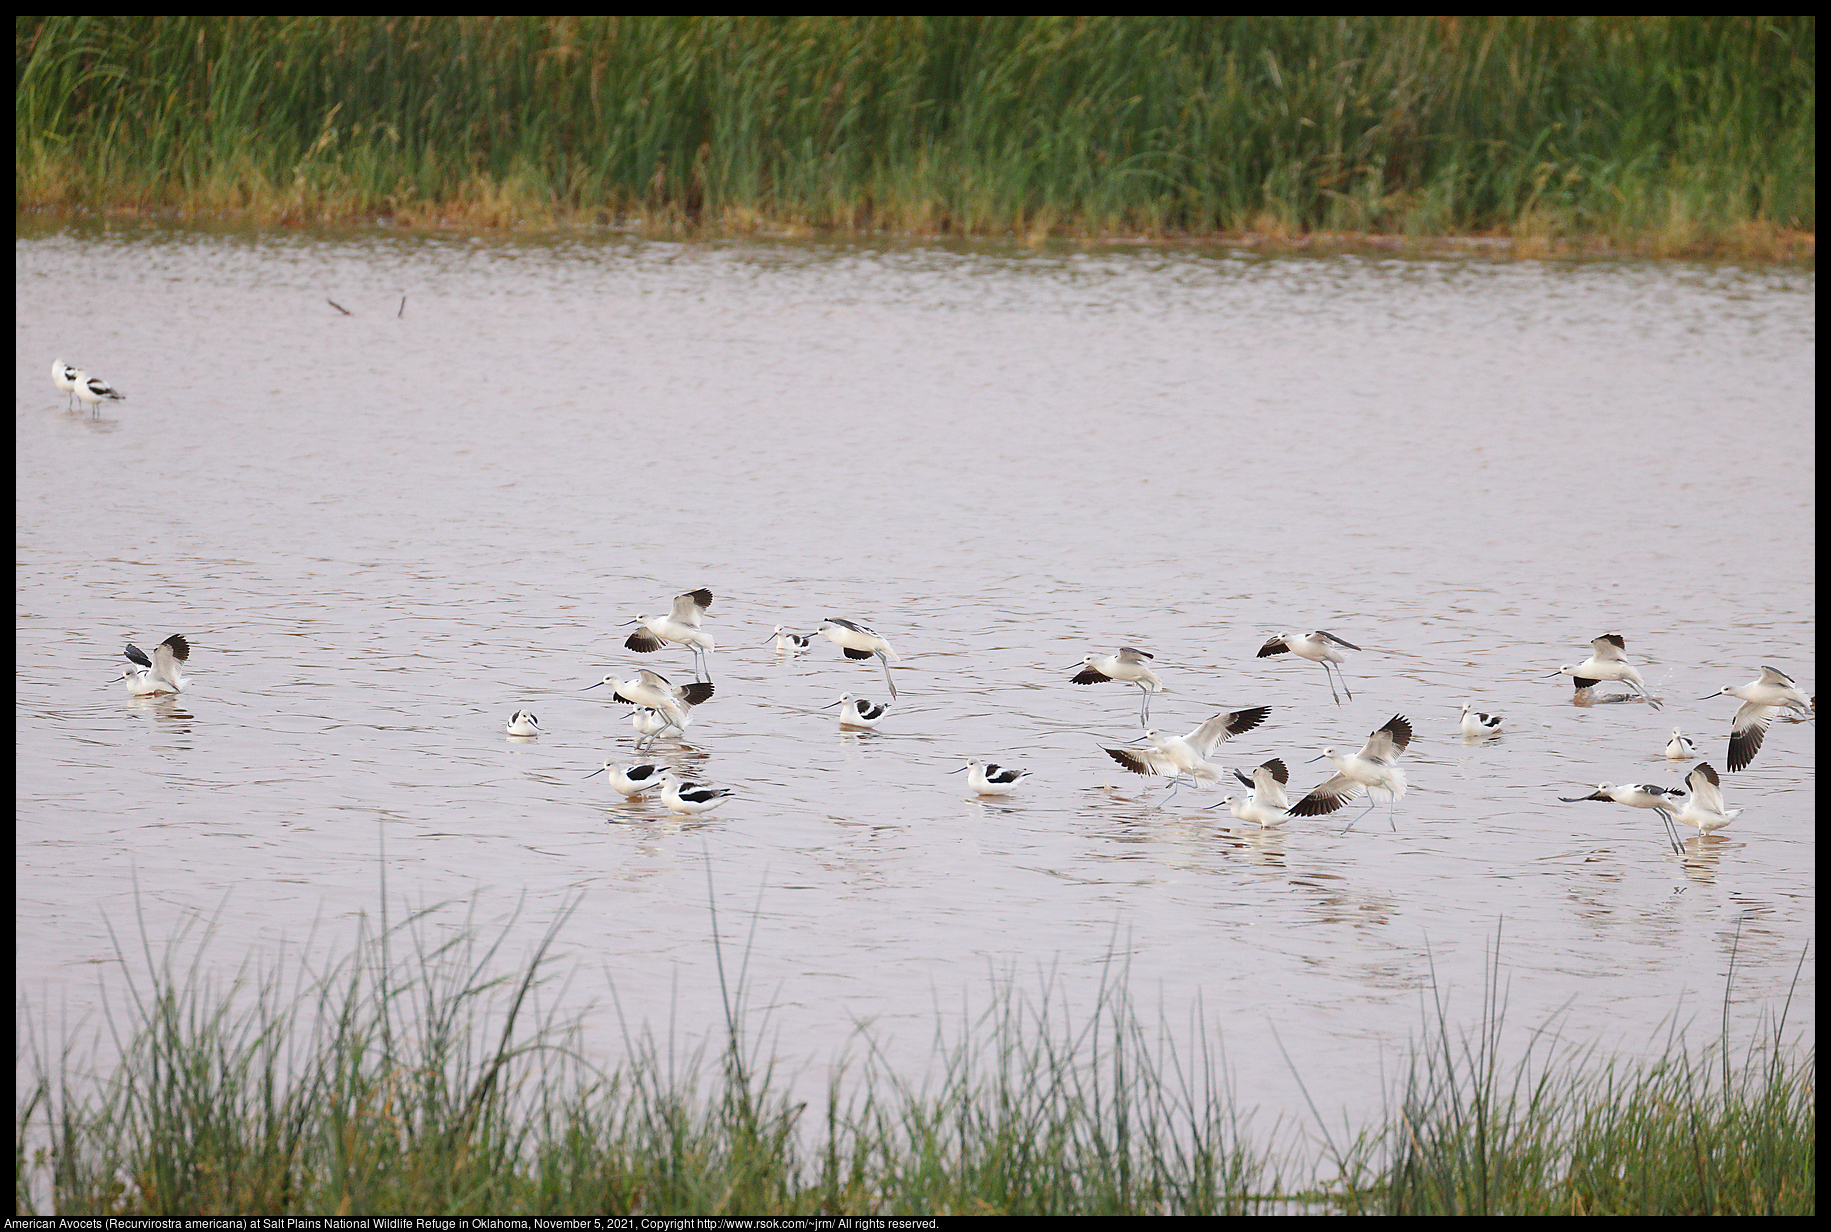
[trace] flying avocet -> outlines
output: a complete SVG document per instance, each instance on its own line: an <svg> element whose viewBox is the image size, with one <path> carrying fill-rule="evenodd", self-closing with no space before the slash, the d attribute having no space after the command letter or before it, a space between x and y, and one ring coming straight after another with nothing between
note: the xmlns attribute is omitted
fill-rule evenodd
<svg viewBox="0 0 1831 1232"><path fill-rule="evenodd" d="M828 617L814 632L824 635L841 647L847 659L862 660L876 656L882 664L887 686L894 701L897 697L897 691L890 675L889 662L900 658L885 638L869 627L847 619Z"/></svg>
<svg viewBox="0 0 1831 1232"><path fill-rule="evenodd" d="M1369 807L1354 818L1342 832L1346 833L1377 805L1371 794L1376 790L1383 791L1389 796L1389 823L1396 832L1396 803L1406 792L1406 778L1396 760L1406 750L1412 737L1412 729L1406 716L1397 715L1373 732L1358 753L1343 758L1327 747L1314 761L1327 757L1337 768L1337 773L1304 796L1290 811L1295 816L1317 816L1333 813L1364 790L1369 794Z"/></svg>
<svg viewBox="0 0 1831 1232"><path fill-rule="evenodd" d="M1334 700L1340 705L1341 697L1335 692L1335 679L1341 677L1341 691L1352 701L1352 694L1341 675L1339 665L1346 662L1347 656L1341 651L1362 649L1326 631L1317 630L1306 634L1281 632L1267 641L1258 652L1257 657L1264 658L1288 652L1322 665L1328 678Z"/></svg>
<svg viewBox="0 0 1831 1232"><path fill-rule="evenodd" d="M701 630L701 620L713 601L714 595L706 587L674 596L670 613L665 616L641 615L625 624L636 624L639 628L626 639L626 648L639 653L649 653L660 650L666 642L685 645L695 656L696 671L710 679L709 665L706 657L715 650L714 640Z"/></svg>
<svg viewBox="0 0 1831 1232"><path fill-rule="evenodd" d="M1116 681L1136 684L1141 691L1141 726L1148 724L1148 710L1152 694L1157 691L1168 691L1148 665L1153 658L1150 653L1131 647L1121 647L1115 654L1102 656L1090 654L1084 658L1078 672L1070 678L1073 683L1085 685Z"/></svg>
<svg viewBox="0 0 1831 1232"><path fill-rule="evenodd" d="M1808 718L1814 714L1811 699L1797 688L1791 679L1774 667L1763 665L1759 679L1741 686L1727 686L1701 700L1727 695L1743 701L1733 717L1728 747L1727 765L1730 772L1739 772L1751 763L1761 747L1764 736L1777 711L1784 708Z"/></svg>

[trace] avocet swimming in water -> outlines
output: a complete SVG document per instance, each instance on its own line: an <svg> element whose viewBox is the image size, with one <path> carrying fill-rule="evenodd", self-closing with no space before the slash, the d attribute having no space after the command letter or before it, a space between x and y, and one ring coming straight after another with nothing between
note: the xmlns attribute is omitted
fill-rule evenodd
<svg viewBox="0 0 1831 1232"><path fill-rule="evenodd" d="M1582 694L1601 681L1620 682L1632 685L1639 695L1656 709L1660 709L1660 703L1649 694L1639 672L1625 660L1625 641L1621 634L1608 634L1593 639L1591 643L1593 650L1591 657L1580 664L1561 666L1547 677L1561 674L1573 677L1575 693Z"/></svg>
<svg viewBox="0 0 1831 1232"><path fill-rule="evenodd" d="M839 706L841 727L868 729L875 728L887 712L889 705L870 701L861 697L856 698L844 693L837 701L828 704L828 708Z"/></svg>
<svg viewBox="0 0 1831 1232"><path fill-rule="evenodd" d="M1504 721L1500 716L1481 712L1473 712L1471 703L1464 703L1462 707L1461 730L1466 736L1477 737L1486 736L1498 733L1501 729Z"/></svg>
<svg viewBox="0 0 1831 1232"><path fill-rule="evenodd" d="M506 726L506 734L515 737L531 737L543 734L538 719L532 712L525 710L516 710Z"/></svg>
<svg viewBox="0 0 1831 1232"><path fill-rule="evenodd" d="M981 796L995 796L1011 794L1030 774L1028 770L974 760L951 773L966 772L969 790Z"/></svg>
<svg viewBox="0 0 1831 1232"><path fill-rule="evenodd" d="M1672 824L1674 814L1681 808L1687 793L1683 788L1668 788L1652 784L1633 784L1613 785L1605 782L1598 784L1595 791L1583 797L1559 798L1562 802L1598 801L1620 803L1631 807L1652 810L1659 814L1665 824L1674 850L1683 850Z"/></svg>
<svg viewBox="0 0 1831 1232"><path fill-rule="evenodd" d="M702 813L715 807L732 794L734 789L680 781L673 769L667 769L662 772L659 782L663 802L671 811L688 814Z"/></svg>
<svg viewBox="0 0 1831 1232"><path fill-rule="evenodd" d="M1688 760L1696 758L1697 754L1695 743L1680 730L1674 727L1671 738L1665 748L1665 755L1668 759L1679 760Z"/></svg>
<svg viewBox="0 0 1831 1232"><path fill-rule="evenodd" d="M674 596L670 613L666 616L639 616L630 622L640 627L625 640L627 649L641 653L649 653L660 650L666 642L687 646L695 655L696 671L703 669L703 673L709 680L710 674L706 657L715 650L714 640L701 630L701 620L713 601L714 595L706 587Z"/></svg>
<svg viewBox="0 0 1831 1232"><path fill-rule="evenodd" d="M1206 806L1211 809L1225 805L1238 820L1256 824L1262 829L1281 824L1290 818L1289 804L1285 791L1288 780L1288 768L1280 758L1273 758L1255 768L1250 776L1238 770L1231 771L1239 781L1249 789L1245 797L1226 796L1216 805Z"/></svg>
<svg viewBox="0 0 1831 1232"><path fill-rule="evenodd" d="M73 391L78 398L84 401L94 408L106 400L125 400L127 396L100 378L91 376L79 368L75 374L73 382Z"/></svg>
<svg viewBox="0 0 1831 1232"><path fill-rule="evenodd" d="M1341 690L1351 701L1352 695L1338 666L1348 660L1342 650L1360 650L1361 648L1326 631L1318 630L1303 635L1290 632L1281 632L1267 641L1258 652L1257 657L1264 658L1288 652L1321 665L1329 682L1333 699L1340 705L1341 697L1335 690L1335 678L1341 678Z"/></svg>
<svg viewBox="0 0 1831 1232"><path fill-rule="evenodd" d="M1181 737L1169 736L1148 729L1144 734L1154 747L1147 750L1108 747L1103 750L1122 767L1142 775L1156 775L1212 782L1220 782L1222 768L1208 760L1219 743L1260 725L1269 713L1269 706L1216 715Z"/></svg>
<svg viewBox="0 0 1831 1232"><path fill-rule="evenodd" d="M782 625L776 625L772 636L777 654L800 653L810 649L814 634L803 634L787 631ZM769 645L767 639L763 645Z"/></svg>
<svg viewBox="0 0 1831 1232"><path fill-rule="evenodd" d="M1168 691L1148 665L1154 658L1150 653L1131 647L1121 647L1114 655L1091 655L1085 657L1078 672L1070 678L1072 682L1081 685L1089 685L1111 681L1117 681L1135 684L1141 691L1140 725L1148 724L1148 710L1152 694L1157 691Z"/></svg>
<svg viewBox="0 0 1831 1232"><path fill-rule="evenodd" d="M1315 761L1327 757L1337 768L1337 773L1304 796L1290 811L1295 816L1317 816L1332 813L1363 791L1369 794L1369 806L1343 829L1343 835L1376 806L1372 791L1384 791L1389 796L1389 823L1396 832L1396 801L1405 794L1408 782L1396 762L1412 739L1412 728L1404 715L1396 715L1373 733L1358 753L1343 758L1327 747Z"/></svg>
<svg viewBox="0 0 1831 1232"><path fill-rule="evenodd" d="M597 770L584 777L589 778L601 773L608 775L608 780L615 790L626 797L635 797L659 785L666 768L657 764L645 763L622 766L613 761L607 761Z"/></svg>
<svg viewBox="0 0 1831 1232"><path fill-rule="evenodd" d="M1706 834L1725 827L1741 813L1742 809L1726 809L1721 791L1720 778L1712 766L1700 761L1686 777L1691 796L1674 818L1676 822L1690 826Z"/></svg>
<svg viewBox="0 0 1831 1232"><path fill-rule="evenodd" d="M1740 686L1727 686L1701 700L1727 695L1743 701L1733 717L1728 748L1727 765L1730 772L1739 772L1751 763L1761 747L1764 736L1777 711L1783 708L1793 710L1805 717L1812 717L1814 710L1810 698L1796 687L1791 679L1774 667L1763 665L1759 679Z"/></svg>
<svg viewBox="0 0 1831 1232"><path fill-rule="evenodd" d="M889 670L889 661L901 659L885 638L869 627L846 619L829 617L815 630L840 646L847 658L861 660L877 657L882 664L887 686L894 702L898 695Z"/></svg>
<svg viewBox="0 0 1831 1232"><path fill-rule="evenodd" d="M182 676L178 665L188 660L190 649L183 635L173 634L154 648L150 657L130 642L125 648L124 655L134 666L124 669L121 677L130 693L136 696L144 696L180 693L190 681Z"/></svg>

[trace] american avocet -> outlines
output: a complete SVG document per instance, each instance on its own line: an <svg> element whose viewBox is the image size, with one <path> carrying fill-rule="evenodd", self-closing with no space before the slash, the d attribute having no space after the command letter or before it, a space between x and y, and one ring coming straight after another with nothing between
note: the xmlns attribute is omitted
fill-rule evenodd
<svg viewBox="0 0 1831 1232"><path fill-rule="evenodd" d="M1466 736L1477 737L1495 734L1501 730L1504 720L1499 716L1481 712L1472 712L1471 703L1464 703L1462 707L1461 730Z"/></svg>
<svg viewBox="0 0 1831 1232"><path fill-rule="evenodd" d="M825 708L840 706L841 727L869 729L876 727L886 713L889 705L872 702L862 698L856 698L844 693L839 699Z"/></svg>
<svg viewBox="0 0 1831 1232"><path fill-rule="evenodd" d="M647 707L636 707L631 714L632 726L637 734L639 741L656 736L674 726L670 720L655 709Z"/></svg>
<svg viewBox="0 0 1831 1232"><path fill-rule="evenodd" d="M1289 818L1289 803L1284 789L1288 782L1288 769L1281 759L1273 758L1255 768L1250 776L1238 770L1231 771L1239 781L1250 790L1244 797L1225 796L1217 805L1206 806L1210 809L1226 805L1236 818L1244 822L1255 823L1262 829L1281 824Z"/></svg>
<svg viewBox="0 0 1831 1232"><path fill-rule="evenodd" d="M671 768L662 772L659 782L663 803L672 811L689 814L701 813L716 807L724 798L732 793L734 789L714 787L703 784L682 782Z"/></svg>
<svg viewBox="0 0 1831 1232"><path fill-rule="evenodd" d="M138 667L125 668L121 677L131 694L142 696L181 692L190 681L180 674L179 663L187 661L191 649L183 635L173 634L154 648L150 657L130 642L124 649L124 656Z"/></svg>
<svg viewBox="0 0 1831 1232"><path fill-rule="evenodd" d="M1619 803L1632 807L1653 810L1659 814L1666 826L1669 838L1675 850L1683 850L1672 824L1674 813L1681 807L1687 793L1683 788L1668 788L1651 784L1635 784L1613 785L1605 782L1597 785L1596 791L1583 797L1559 798L1562 802L1598 801Z"/></svg>
<svg viewBox="0 0 1831 1232"><path fill-rule="evenodd" d="M1691 826L1704 834L1723 828L1736 818L1743 809L1725 809L1719 775L1708 763L1700 762L1687 774L1687 783L1690 789L1690 798L1674 817L1676 822Z"/></svg>
<svg viewBox="0 0 1831 1232"><path fill-rule="evenodd" d="M608 775L608 780L615 790L626 797L634 797L658 785L665 768L659 765L646 763L620 766L615 761L607 761L597 770L589 773L586 778L602 773Z"/></svg>
<svg viewBox="0 0 1831 1232"><path fill-rule="evenodd" d="M1774 667L1764 665L1757 680L1741 686L1727 686L1701 700L1727 695L1743 701L1733 717L1728 747L1727 765L1730 772L1738 772L1750 764L1761 747L1764 735L1777 710L1783 708L1797 711L1805 717L1815 713L1811 699L1796 687L1791 679Z"/></svg>
<svg viewBox="0 0 1831 1232"><path fill-rule="evenodd" d="M1683 734L1681 729L1673 728L1672 737L1665 748L1665 755L1668 759L1681 760L1694 759L1697 755L1695 743Z"/></svg>
<svg viewBox="0 0 1831 1232"><path fill-rule="evenodd" d="M1625 661L1625 641L1621 634L1608 634L1593 639L1591 643L1593 650L1591 657L1578 665L1562 665L1547 677L1563 674L1573 677L1575 690L1579 694L1604 681L1628 683L1634 687L1641 697L1658 710L1662 705L1649 694L1639 672Z"/></svg>
<svg viewBox="0 0 1831 1232"><path fill-rule="evenodd" d="M982 763L975 760L950 773L966 772L969 790L981 796L1007 795L1014 791L1030 773L1027 769L1001 766L995 763Z"/></svg>
<svg viewBox="0 0 1831 1232"><path fill-rule="evenodd" d="M1088 685L1112 681L1119 681L1136 684L1141 690L1141 726L1148 722L1148 710L1152 692L1167 691L1161 681L1146 664L1154 658L1150 653L1131 647L1121 647L1115 654L1103 656L1090 654L1084 658L1080 670L1070 679L1075 684Z"/></svg>
<svg viewBox="0 0 1831 1232"><path fill-rule="evenodd" d="M701 619L714 600L710 589L701 588L674 596L670 614L666 616L639 616L630 622L640 627L625 640L627 649L641 653L659 651L665 643L683 644L694 653L697 670L704 668L703 674L710 679L706 656L715 651L714 640L700 629Z"/></svg>
<svg viewBox="0 0 1831 1232"><path fill-rule="evenodd" d="M813 634L800 634L785 630L783 626L776 625L772 636L777 654L800 653L810 648L813 638ZM763 645L769 644L768 639Z"/></svg>
<svg viewBox="0 0 1831 1232"><path fill-rule="evenodd" d="M57 389L67 393L67 410L74 404L69 400L74 397L76 378L79 370L59 358L53 362L51 370L52 379Z"/></svg>
<svg viewBox="0 0 1831 1232"><path fill-rule="evenodd" d="M1143 735L1153 744L1154 749L1104 748L1105 752L1123 767L1138 774L1167 776L1178 779L1184 776L1207 782L1220 782L1222 768L1207 760L1219 743L1260 725L1269 713L1269 707L1257 707L1213 716L1182 737L1168 736L1149 729Z"/></svg>
<svg viewBox="0 0 1831 1232"><path fill-rule="evenodd" d="M93 409L105 400L126 400L126 395L116 389L100 378L88 375L85 371L78 369L75 374L73 391L78 398L90 404Z"/></svg>
<svg viewBox="0 0 1831 1232"><path fill-rule="evenodd" d="M710 681L696 681L683 686L675 686L663 676L647 669L638 669L635 676L627 680L619 680L615 674L607 675L588 689L610 684L617 698L630 704L655 710L668 720L668 724L683 732L691 721L687 711L713 696L714 686Z"/></svg>
<svg viewBox="0 0 1831 1232"><path fill-rule="evenodd" d="M890 660L900 658L885 638L866 626L843 618L829 617L814 631L824 635L841 647L846 657L857 660L877 657L882 664L887 685L894 701L897 697L897 691L891 678L888 665Z"/></svg>
<svg viewBox="0 0 1831 1232"><path fill-rule="evenodd" d="M1358 652L1361 648L1325 631L1317 630L1303 635L1290 632L1281 632L1267 641L1258 652L1257 657L1264 658L1288 652L1322 665L1328 678L1334 700L1340 705L1341 697L1335 693L1335 679L1342 676L1338 665L1346 662L1347 658L1337 647ZM1352 694L1342 677L1340 690L1351 700Z"/></svg>
<svg viewBox="0 0 1831 1232"><path fill-rule="evenodd" d="M1397 715L1373 732L1358 753L1347 757L1338 756L1326 747L1316 761L1326 757L1337 767L1337 773L1302 798L1290 811L1295 816L1319 816L1334 812L1365 789L1369 796L1369 808L1355 817L1341 833L1346 833L1376 806L1371 793L1379 789L1389 795L1389 823L1396 832L1396 802L1406 791L1406 777L1397 765L1397 759L1406 749L1412 737L1412 728L1404 715Z"/></svg>
<svg viewBox="0 0 1831 1232"><path fill-rule="evenodd" d="M530 737L543 734L537 718L531 711L517 710L513 714L506 728L506 734L515 737Z"/></svg>

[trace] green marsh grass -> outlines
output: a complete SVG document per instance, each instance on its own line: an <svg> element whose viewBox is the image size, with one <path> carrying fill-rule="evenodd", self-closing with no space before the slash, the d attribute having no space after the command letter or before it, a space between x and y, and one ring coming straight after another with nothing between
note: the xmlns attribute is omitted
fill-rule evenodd
<svg viewBox="0 0 1831 1232"><path fill-rule="evenodd" d="M1052 237L1366 234L1511 236L1529 244L1589 240L1655 252L1808 250L1815 223L1815 17L1795 17L202 17L16 17L16 200L19 208L243 213L274 221L369 218L492 226L600 222L664 232L821 231Z"/></svg>
<svg viewBox="0 0 1831 1232"><path fill-rule="evenodd" d="M1109 1213L1813 1213L1814 1053L1784 1036L1784 1014L1736 1059L1730 1055L1727 993L1722 1038L1698 1051L1673 1034L1662 1057L1628 1063L1565 1046L1541 1029L1518 1060L1502 1059L1503 995L1490 987L1477 1028L1460 1035L1438 1000L1382 1119L1360 1129L1315 1127L1321 1152L1254 1142L1250 1114L1237 1108L1198 1008L1184 1032L1139 1015L1116 967L1081 1013L1045 978L1034 993L997 980L984 1010L936 1027L933 1061L924 1077L894 1072L867 1028L828 1078L821 1107L796 1101L750 1008L742 969L728 986L714 917L726 1019L695 1049L626 1025L617 1067L595 1064L554 962L566 909L527 954L509 957L510 922L492 939L432 908L390 929L361 933L346 957L321 966L247 966L225 986L206 975L204 928L143 957L107 1016L111 1062L21 1011L22 1085L16 1122L16 1210L76 1215L583 1213L626 1214Z"/></svg>

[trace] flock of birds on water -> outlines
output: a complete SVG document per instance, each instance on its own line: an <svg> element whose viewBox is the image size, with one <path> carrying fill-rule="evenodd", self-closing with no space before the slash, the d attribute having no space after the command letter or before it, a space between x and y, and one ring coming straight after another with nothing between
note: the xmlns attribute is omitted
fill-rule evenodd
<svg viewBox="0 0 1831 1232"><path fill-rule="evenodd" d="M1292 818L1330 815L1365 792L1370 805L1343 829L1344 834L1377 807L1376 791L1387 796L1391 828L1408 782L1398 762L1414 736L1409 720L1400 713L1372 732L1358 753L1343 755L1328 747L1310 761L1330 760L1337 772L1291 805L1286 792L1290 772L1282 759L1272 758L1250 771L1226 770L1210 760L1219 744L1264 723L1269 706L1218 714L1178 738L1149 727L1149 701L1166 687L1152 669L1153 655L1129 646L1109 655L1088 654L1070 680L1079 685L1126 681L1140 688L1140 723L1150 748L1104 748L1113 760L1134 774L1170 777L1172 794L1181 783L1220 782L1231 772L1247 792L1220 800L1242 822L1268 829ZM675 596L668 615L636 616L627 649L650 654L672 643L693 654L696 680L679 687L657 672L639 668L628 680L609 674L590 688L609 686L615 699L635 707L631 717L641 752L670 730L682 737L692 721L690 711L715 695L708 664L715 642L701 627L714 595L704 587ZM1743 810L1726 808L1717 770L1700 760L1686 776L1686 787L1600 782L1589 795L1559 798L1562 802L1605 801L1656 811L1675 850L1682 849L1674 824L1686 824L1706 835L1731 823ZM1731 721L1726 762L1732 774L1751 764L1777 714L1798 721L1815 718L1815 701L1777 668L1763 665L1759 678L1742 686L1725 686L1699 701L1726 695L1742 702ZM687 815L709 811L733 793L733 789L686 781L671 767L658 763L619 764L611 760L586 777L604 774L614 789L632 800L655 788L667 809ZM806 652L820 634L837 644L848 659L879 659L893 704L898 696L888 663L899 657L886 639L864 624L831 616L808 635L775 626L772 636L778 656ZM177 694L186 686L178 665L189 660L190 648L183 635L170 635L148 654L129 642L121 679L134 697ZM1591 657L1548 674L1570 676L1580 702L1603 682L1627 684L1635 697L1659 709L1638 671L1626 660L1626 640L1618 633L1593 638ZM1339 668L1360 647L1326 631L1273 635L1257 653L1262 658L1289 653L1322 666L1334 701L1353 697ZM55 387L92 407L127 396L103 380L58 358L50 370ZM970 791L981 796L1008 796L1030 775L1025 769L974 760L961 767ZM847 693L835 702L843 729L868 730L878 726L891 706ZM1500 733L1505 720L1463 704L1460 730L1470 738ZM505 729L510 738L530 739L543 733L536 715L517 709ZM1697 758L1696 744L1676 727L1664 753L1675 762Z"/></svg>
<svg viewBox="0 0 1831 1232"><path fill-rule="evenodd" d="M1067 679L1080 686L1122 681L1140 689L1139 719L1146 747L1106 747L1103 751L1128 772L1171 779L1170 795L1182 784L1221 783L1230 772L1247 791L1206 807L1227 807L1239 821L1265 829L1298 817L1328 816L1365 793L1369 805L1343 828L1344 835L1386 798L1391 828L1408 783L1398 761L1414 737L1410 721L1400 713L1372 732L1358 752L1344 755L1328 747L1310 761L1330 760L1336 772L1292 804L1287 795L1289 769L1276 756L1249 771L1227 770L1210 760L1221 743L1261 725L1271 711L1264 706L1217 714L1180 737L1150 727L1151 699L1166 689L1146 651L1124 646L1111 655L1088 654ZM715 696L709 665L716 643L701 625L715 597L704 587L675 596L668 615L638 615L624 646L635 653L652 653L674 644L692 653L696 679L682 686L645 667L626 678L610 673L586 689L607 687L616 701L630 705L638 753L671 732L680 740L694 721L692 711ZM1743 810L1726 808L1717 770L1702 760L1689 771L1684 788L1647 783L1598 784L1593 792L1561 802L1606 801L1657 812L1675 850L1682 850L1675 824L1689 825L1706 835L1729 824ZM805 653L822 634L852 660L879 660L892 701L885 704L847 693L834 702L842 729L869 730L881 724L898 698L889 663L900 658L888 640L867 625L831 616L808 635L776 626L771 635L778 657ZM1731 720L1726 761L1732 773L1752 763L1774 718L1815 719L1815 701L1775 667L1763 666L1759 678L1741 686L1724 686L1699 701L1726 695L1743 702ZM687 781L666 763L608 761L585 777L603 774L614 790L633 800L654 789L668 810L687 815L717 808L735 789ZM1590 692L1604 682L1629 685L1633 692L1605 700L1637 700L1661 707L1626 657L1626 640L1618 633L1594 638L1591 657L1548 674L1571 676L1579 703L1596 700ZM129 643L124 653L130 664L119 678L134 696L177 694L187 686L179 666L190 658L186 637L174 633L148 653ZM1353 697L1340 668L1360 647L1325 630L1301 634L1283 631L1263 643L1258 658L1290 654L1322 666L1334 701ZM1023 768L973 760L961 767L969 791L980 796L1008 796L1030 775ZM1485 738L1502 732L1504 719L1463 704L1460 726L1466 737ZM523 708L512 713L505 735L524 741L544 734L537 716ZM1664 752L1674 761L1695 759L1696 744L1676 728Z"/></svg>

